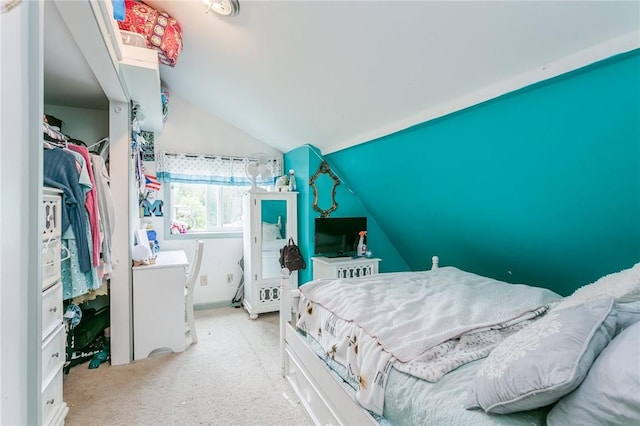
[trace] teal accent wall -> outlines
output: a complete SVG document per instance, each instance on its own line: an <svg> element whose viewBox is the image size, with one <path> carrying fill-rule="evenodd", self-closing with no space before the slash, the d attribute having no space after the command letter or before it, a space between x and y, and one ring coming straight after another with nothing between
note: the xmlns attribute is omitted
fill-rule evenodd
<svg viewBox="0 0 640 426"><path fill-rule="evenodd" d="M565 295L603 275L630 267L640 261L640 50L635 50L455 113L376 140L327 155L327 159L349 184L362 206L375 221L410 270L427 269L432 255L438 255L442 265L453 265L469 271L503 280L547 287ZM358 209L344 201L337 212L346 216ZM384 249L372 243L374 253L384 253ZM303 221L308 234L310 216Z"/></svg>
<svg viewBox="0 0 640 426"><path fill-rule="evenodd" d="M307 261L307 269L299 271L299 284L303 284L311 280L313 275L313 265L311 260L314 249L314 218L321 216L312 207L314 200L314 193L309 184L310 177L314 175L320 166L321 162L326 159L317 148L310 145L304 145L284 155L285 170L293 168L297 177L298 205L298 232L299 246L303 255ZM374 257L380 257L382 260L379 266L381 272L403 271L408 270L408 266L375 218L352 190L348 182L344 180L342 172L328 161L331 170L342 180L336 189L336 200L338 207L329 217L367 216L368 235L367 239L368 249L372 251ZM330 198L332 183L326 176L315 181L319 196L319 206L326 210L331 205Z"/></svg>
<svg viewBox="0 0 640 426"><path fill-rule="evenodd" d="M311 155L307 146L302 146L289 152L284 155L284 172L287 174L289 169L294 169L296 180L296 187L298 194L298 212L297 216L298 226L298 241L296 242L301 252L307 263L307 268L298 272L299 285L311 280L312 275L310 258L313 251L310 236L310 217L307 205L311 206L310 193L308 187L310 154Z"/></svg>

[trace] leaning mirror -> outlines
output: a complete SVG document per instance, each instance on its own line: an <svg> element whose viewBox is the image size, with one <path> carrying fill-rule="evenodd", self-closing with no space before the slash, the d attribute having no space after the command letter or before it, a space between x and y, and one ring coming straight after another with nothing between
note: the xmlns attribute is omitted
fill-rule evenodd
<svg viewBox="0 0 640 426"><path fill-rule="evenodd" d="M279 260L280 253L280 249L286 245L287 237L287 201L283 200L262 200L261 203L261 245L262 265L261 270L261 279L267 279L281 276L281 268Z"/></svg>
<svg viewBox="0 0 640 426"><path fill-rule="evenodd" d="M315 211L319 212L321 217L328 217L330 213L336 210L338 205L335 199L336 188L340 183L339 178L331 171L327 162L323 161L320 165L316 173L310 178L309 185L313 188L314 200L312 207ZM326 195L330 193L330 197ZM320 207L322 206L326 206L326 208Z"/></svg>

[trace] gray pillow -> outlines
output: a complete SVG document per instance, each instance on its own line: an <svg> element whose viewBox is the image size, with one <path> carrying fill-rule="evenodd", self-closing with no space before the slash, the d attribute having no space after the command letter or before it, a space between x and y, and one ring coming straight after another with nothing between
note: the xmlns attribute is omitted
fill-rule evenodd
<svg viewBox="0 0 640 426"><path fill-rule="evenodd" d="M635 301L637 302L623 303L616 302L613 308L617 311L617 316L616 335L631 325L639 321L640 321L640 301Z"/></svg>
<svg viewBox="0 0 640 426"><path fill-rule="evenodd" d="M625 425L638 424L640 417L640 322L636 322L616 336L595 361L583 383L573 392L560 400L549 413L547 420L548 426L561 426L572 424L584 426L591 425Z"/></svg>
<svg viewBox="0 0 640 426"><path fill-rule="evenodd" d="M465 407L470 408L481 408L489 413L508 413L533 409L553 403L576 388L583 380L594 360L612 338L616 324L616 314L613 308L614 298L608 297L583 304L570 306L552 311L539 320L510 336L494 349L480 367L472 384L470 395L472 400Z"/></svg>

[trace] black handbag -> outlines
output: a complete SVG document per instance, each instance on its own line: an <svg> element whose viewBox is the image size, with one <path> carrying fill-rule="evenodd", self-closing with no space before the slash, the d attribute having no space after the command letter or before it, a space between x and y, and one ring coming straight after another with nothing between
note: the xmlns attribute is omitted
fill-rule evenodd
<svg viewBox="0 0 640 426"><path fill-rule="evenodd" d="M282 268L287 268L291 271L294 271L306 268L306 263L298 247L294 242L293 238L289 238L287 245L280 249L280 264Z"/></svg>

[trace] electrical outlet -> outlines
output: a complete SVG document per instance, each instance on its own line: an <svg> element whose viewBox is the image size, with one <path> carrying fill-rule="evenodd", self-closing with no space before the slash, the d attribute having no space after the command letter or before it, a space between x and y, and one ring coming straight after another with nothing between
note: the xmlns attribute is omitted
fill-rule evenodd
<svg viewBox="0 0 640 426"><path fill-rule="evenodd" d="M227 274L227 283L233 283L233 275L234 274L231 273Z"/></svg>
<svg viewBox="0 0 640 426"><path fill-rule="evenodd" d="M200 285L203 286L207 286L208 284L208 276L206 275L200 275Z"/></svg>

